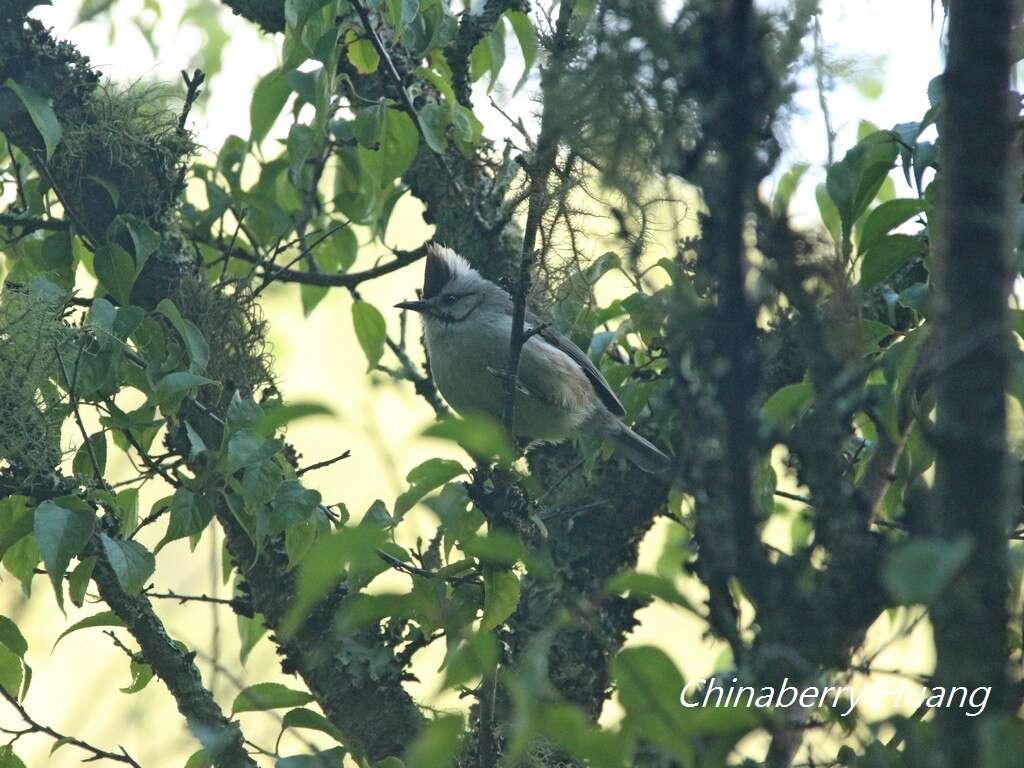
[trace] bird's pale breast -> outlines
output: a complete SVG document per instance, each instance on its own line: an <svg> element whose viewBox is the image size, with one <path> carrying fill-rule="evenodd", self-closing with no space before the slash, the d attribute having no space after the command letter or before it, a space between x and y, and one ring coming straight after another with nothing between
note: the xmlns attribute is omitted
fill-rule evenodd
<svg viewBox="0 0 1024 768"><path fill-rule="evenodd" d="M479 411L500 419L505 401L505 371L508 365L511 318L505 316L486 321L445 323L435 320L427 321L426 336L433 377L441 393L457 412ZM579 427L600 405L589 381L578 365L566 355L534 335L524 345L520 362L516 415L516 433L529 439L556 441L562 440Z"/></svg>

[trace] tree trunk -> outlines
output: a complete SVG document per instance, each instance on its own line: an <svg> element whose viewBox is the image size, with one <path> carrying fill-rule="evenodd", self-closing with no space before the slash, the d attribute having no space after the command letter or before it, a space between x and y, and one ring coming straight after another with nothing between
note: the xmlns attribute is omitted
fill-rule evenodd
<svg viewBox="0 0 1024 768"><path fill-rule="evenodd" d="M1012 284L1011 245L1011 191L1017 187L1011 104L1008 89L1010 66L1009 38L1015 11L1013 0L951 0L949 11L949 56L945 74L941 139L945 185L942 194L937 303L941 360L938 382L937 451L935 504L939 530L950 543L962 537L973 542L968 562L933 609L937 655L936 685L993 688L986 715L1010 710L1006 639L1007 615L1007 529L1014 497L1006 437L1005 397L1012 353L1008 298ZM966 718L964 708L939 708L939 733L948 766L978 765L980 717Z"/></svg>

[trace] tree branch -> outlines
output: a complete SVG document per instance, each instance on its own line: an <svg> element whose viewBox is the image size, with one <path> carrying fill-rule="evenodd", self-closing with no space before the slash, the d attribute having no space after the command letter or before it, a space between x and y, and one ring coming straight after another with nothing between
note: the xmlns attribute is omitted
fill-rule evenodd
<svg viewBox="0 0 1024 768"><path fill-rule="evenodd" d="M80 739L63 734L34 720L20 702L4 688L0 686L0 695L10 704L29 727L23 730L17 731L0 727L0 731L14 736L15 741L22 736L32 733L41 733L51 737L60 743L66 743L74 746L92 755L83 762L90 762L98 760L108 760L129 765L138 768L142 767L121 747L119 753L113 753L94 746Z"/></svg>
<svg viewBox="0 0 1024 768"><path fill-rule="evenodd" d="M227 718L203 684L200 673L193 660L194 655L181 650L170 637L146 597L128 595L121 587L101 547L96 545L97 558L92 576L101 597L121 619L138 644L146 661L166 686L174 698L179 712L185 717L192 732L203 746L217 768L256 768L256 764L243 747L244 738L238 723Z"/></svg>
<svg viewBox="0 0 1024 768"><path fill-rule="evenodd" d="M360 272L336 274L302 272L298 270L268 266L263 261L240 249L236 248L229 253L231 257L262 266L272 281L328 287L354 288L362 283L398 270L423 258L426 252L425 245L411 251L396 251L394 260Z"/></svg>
<svg viewBox="0 0 1024 768"><path fill-rule="evenodd" d="M967 564L932 608L937 659L935 679L941 685L991 686L991 702L985 716L1015 713L1007 667L1008 577L1006 532L1021 495L1010 469L1005 398L1016 347L1012 340L1009 301L1013 276L1011 203L1019 185L1019 149L1013 142L1017 109L1011 113L1008 86L1011 69L1011 29L1020 22L1020 6L1011 0L951 0L949 7L949 51L943 80L944 100L940 122L944 182L937 264L937 319L940 350L946 359L937 376L937 402L935 496L940 532L949 541L965 538L973 543ZM938 710L938 732L950 765L970 765L981 759L983 718L966 718L961 710L951 707ZM980 340L964 352L960 340L973 337Z"/></svg>
<svg viewBox="0 0 1024 768"><path fill-rule="evenodd" d="M527 339L525 331L525 313L534 262L537 233L546 207L547 183L556 159L563 126L560 116L560 106L545 99L535 155L527 170L530 177L528 209L520 257L516 287L513 297L512 331L505 382L505 399L502 420L510 435L515 435L515 411L518 388L517 379L522 348ZM542 92L550 94L568 63L572 43L569 32L574 6L573 0L561 0L550 65L542 77Z"/></svg>

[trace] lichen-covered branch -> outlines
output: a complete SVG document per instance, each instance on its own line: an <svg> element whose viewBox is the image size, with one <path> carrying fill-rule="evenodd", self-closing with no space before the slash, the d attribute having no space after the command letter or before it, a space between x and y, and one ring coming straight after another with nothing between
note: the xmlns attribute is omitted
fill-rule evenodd
<svg viewBox="0 0 1024 768"><path fill-rule="evenodd" d="M220 709L209 690L204 685L192 655L176 645L145 597L128 595L121 587L113 570L101 552L97 552L98 556L92 576L101 597L124 622L127 629L138 643L143 656L174 697L178 710L186 720L191 731L201 743L217 768L255 768L256 763L245 750L243 734L237 722L228 719Z"/></svg>

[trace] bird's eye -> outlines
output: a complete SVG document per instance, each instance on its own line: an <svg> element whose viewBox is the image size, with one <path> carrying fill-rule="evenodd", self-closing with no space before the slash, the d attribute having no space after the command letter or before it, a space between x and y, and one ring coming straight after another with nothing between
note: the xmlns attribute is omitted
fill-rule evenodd
<svg viewBox="0 0 1024 768"><path fill-rule="evenodd" d="M442 297L445 304L450 305L454 304L457 300L457 296L453 294L446 294Z"/></svg>

